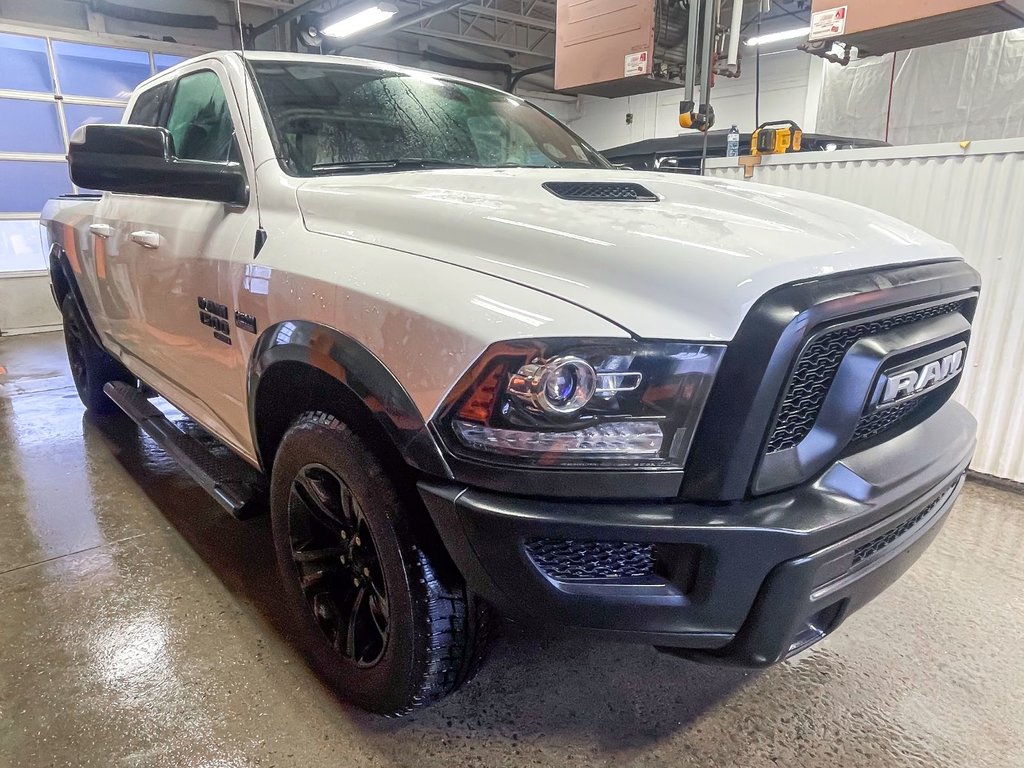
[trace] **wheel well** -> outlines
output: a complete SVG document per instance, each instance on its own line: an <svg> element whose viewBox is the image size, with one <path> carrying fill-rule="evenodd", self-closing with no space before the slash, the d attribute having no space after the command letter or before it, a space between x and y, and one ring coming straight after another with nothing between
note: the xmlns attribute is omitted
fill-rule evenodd
<svg viewBox="0 0 1024 768"><path fill-rule="evenodd" d="M69 286L66 277L59 261L55 254L51 253L50 258L50 268L49 270L54 297L59 308L62 304L69 291Z"/></svg>
<svg viewBox="0 0 1024 768"><path fill-rule="evenodd" d="M322 370L301 362L283 361L274 364L261 375L255 395L254 418L255 438L264 469L269 474L280 442L291 423L304 412L317 410L326 411L343 422L358 435L388 469L408 470L408 466L385 430L376 420L370 410L349 388Z"/></svg>
<svg viewBox="0 0 1024 768"><path fill-rule="evenodd" d="M253 422L256 442L264 471L269 477L277 450L286 431L296 418L307 411L325 411L336 417L352 430L377 457L385 470L395 479L398 493L413 509L421 509L423 514L410 521L418 535L421 546L434 558L441 576L449 583L456 583L461 577L437 530L423 506L416 488L414 471L406 462L385 429L376 421L371 410L346 385L319 369L302 362L282 361L272 365L261 375L255 395Z"/></svg>

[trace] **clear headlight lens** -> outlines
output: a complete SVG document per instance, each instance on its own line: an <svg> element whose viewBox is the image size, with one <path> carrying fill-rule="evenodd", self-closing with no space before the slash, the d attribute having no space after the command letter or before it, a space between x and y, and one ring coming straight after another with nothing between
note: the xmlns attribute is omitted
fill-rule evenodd
<svg viewBox="0 0 1024 768"><path fill-rule="evenodd" d="M584 454L592 458L621 456L656 457L660 454L664 436L658 423L650 421L610 422L567 432L539 432L496 428L456 419L454 426L456 434L464 444L486 451L518 455L557 453L568 455L575 454Z"/></svg>
<svg viewBox="0 0 1024 768"><path fill-rule="evenodd" d="M456 454L512 463L557 467L653 466L682 467L712 382L725 348L719 345L681 343L586 340L530 340L499 343L491 347L451 393L436 422L443 439Z"/></svg>

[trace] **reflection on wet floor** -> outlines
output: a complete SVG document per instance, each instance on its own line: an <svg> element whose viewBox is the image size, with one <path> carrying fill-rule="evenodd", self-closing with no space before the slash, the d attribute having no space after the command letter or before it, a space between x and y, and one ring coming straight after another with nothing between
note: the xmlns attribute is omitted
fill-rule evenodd
<svg viewBox="0 0 1024 768"><path fill-rule="evenodd" d="M1024 766L1024 656L1017 647L1024 632L1024 496L970 482L936 544L895 587L846 623L839 633L799 659L760 673L701 666L661 655L653 650L509 629L477 680L441 705L400 721L379 721L340 704L317 681L291 646L265 517L242 522L230 518L127 420L85 418L67 373L59 334L0 339L0 485L0 766L293 766L522 766L642 765L663 766Z"/></svg>

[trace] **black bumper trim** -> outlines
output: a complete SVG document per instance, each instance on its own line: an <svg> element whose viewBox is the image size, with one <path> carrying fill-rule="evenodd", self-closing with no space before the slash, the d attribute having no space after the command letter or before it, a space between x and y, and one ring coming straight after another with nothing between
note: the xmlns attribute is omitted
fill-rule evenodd
<svg viewBox="0 0 1024 768"><path fill-rule="evenodd" d="M794 633L811 614L842 600L842 613L830 618L829 630L899 576L917 555L897 556L920 551L938 530L954 498L879 553L864 564L851 572L855 550L916 515L952 484L959 483L974 450L975 421L960 405L950 402L927 421L888 441L832 464L814 483L737 504L567 501L505 496L449 484L420 482L420 493L455 562L470 587L512 618L562 625L620 639L699 651L710 661L760 666L788 656ZM560 582L544 574L527 555L525 541L535 536L602 542L650 542L670 551L678 544L702 550L696 578L686 585L673 579L672 567L660 568L661 579ZM817 593L833 582L838 585L823 596ZM841 584L835 581L849 572L851 578Z"/></svg>
<svg viewBox="0 0 1024 768"><path fill-rule="evenodd" d="M825 583L820 581L836 564L849 562L858 545L881 528L892 524L894 519L889 519L861 534L806 556L776 566L765 582L744 625L729 644L709 652L683 652L679 654L694 660L726 664L757 667L769 666L802 651L838 628L846 618L884 591L909 569L940 531L962 487L965 477L963 472L951 485L938 491L940 502L929 515L903 537L859 567L851 566L842 574ZM935 496L934 491L894 518L914 518L923 506L928 507ZM824 625L817 622L815 617L828 616Z"/></svg>

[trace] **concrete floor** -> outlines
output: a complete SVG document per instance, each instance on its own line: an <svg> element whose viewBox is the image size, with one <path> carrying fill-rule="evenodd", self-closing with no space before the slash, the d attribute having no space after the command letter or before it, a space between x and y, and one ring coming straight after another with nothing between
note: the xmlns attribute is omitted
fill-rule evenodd
<svg viewBox="0 0 1024 768"><path fill-rule="evenodd" d="M340 703L320 685L288 642L266 518L236 523L128 422L86 418L71 384L59 334L0 339L0 481L0 766L523 766L922 766L1024 766L1024 564L1024 497L971 482L936 544L897 585L806 656L761 673L711 668L660 655L651 649L508 631L477 680L440 705L397 722L373 719Z"/></svg>

